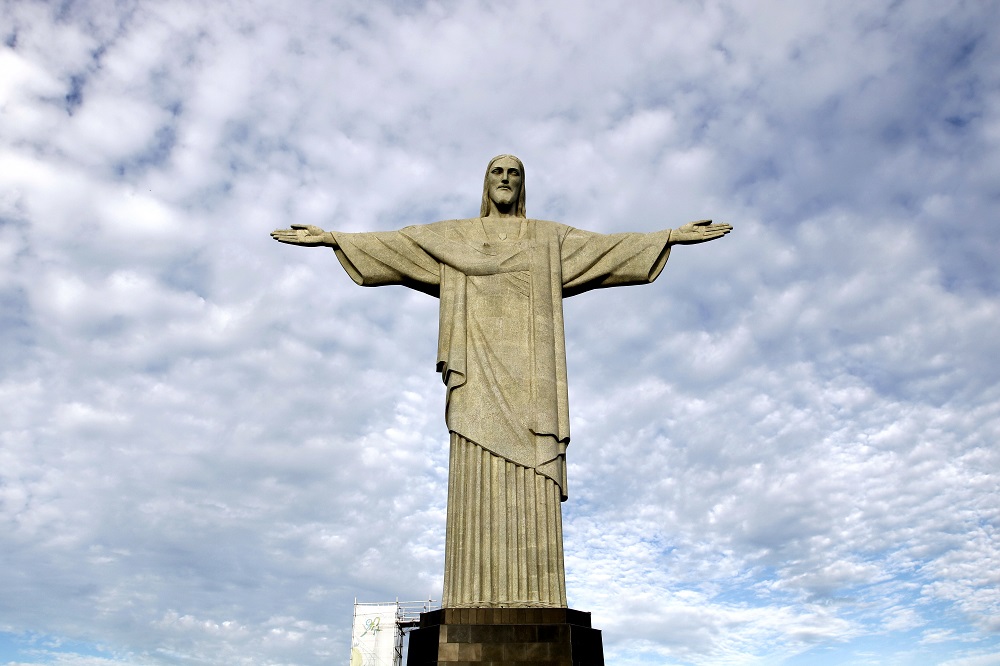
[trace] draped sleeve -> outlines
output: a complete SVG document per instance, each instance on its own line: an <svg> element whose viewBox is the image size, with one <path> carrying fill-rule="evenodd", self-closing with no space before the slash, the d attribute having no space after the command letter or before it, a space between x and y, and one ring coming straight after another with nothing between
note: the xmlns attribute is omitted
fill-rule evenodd
<svg viewBox="0 0 1000 666"><path fill-rule="evenodd" d="M599 234L566 226L561 242L562 295L566 297L599 288L651 283L660 274L668 258L670 250L668 245L670 230L642 233Z"/></svg>
<svg viewBox="0 0 1000 666"><path fill-rule="evenodd" d="M399 231L354 233L332 232L337 244L335 251L340 263L348 274L359 286L403 285L439 298L441 273L439 262L407 235L404 229Z"/></svg>

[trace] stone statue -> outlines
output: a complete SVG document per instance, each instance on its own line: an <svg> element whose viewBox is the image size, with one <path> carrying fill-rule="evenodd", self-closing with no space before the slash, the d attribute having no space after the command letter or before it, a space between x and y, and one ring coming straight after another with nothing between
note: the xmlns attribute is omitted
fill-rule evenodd
<svg viewBox="0 0 1000 666"><path fill-rule="evenodd" d="M315 226L298 224L271 234L276 241L295 245L332 247L350 277L361 286L404 285L441 299L437 367L447 388L446 421L451 436L443 607L567 607L560 503L567 498L565 452L570 439L562 299L597 288L652 283L664 266L672 245L702 243L726 235L733 227L704 220L653 233L599 234L525 216L524 164L512 155L501 155L491 160L486 171L480 217L409 226L398 231L357 233L329 232Z"/></svg>

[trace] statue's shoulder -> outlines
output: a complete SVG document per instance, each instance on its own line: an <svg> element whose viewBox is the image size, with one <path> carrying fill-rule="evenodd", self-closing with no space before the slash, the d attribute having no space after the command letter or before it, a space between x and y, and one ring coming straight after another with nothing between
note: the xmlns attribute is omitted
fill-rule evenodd
<svg viewBox="0 0 1000 666"><path fill-rule="evenodd" d="M444 235L450 231L467 227L473 223L478 221L477 218L467 218L465 219L453 219L434 222L418 226L424 229Z"/></svg>
<svg viewBox="0 0 1000 666"><path fill-rule="evenodd" d="M565 236L568 232L572 230L572 227L558 222L544 220L530 219L527 221L534 227L536 236L549 236L561 238Z"/></svg>
<svg viewBox="0 0 1000 666"><path fill-rule="evenodd" d="M424 224L410 225L401 229L400 232L407 236L411 237L426 236L428 233L443 236L451 236L455 231L467 226L475 219L453 219L433 222Z"/></svg>

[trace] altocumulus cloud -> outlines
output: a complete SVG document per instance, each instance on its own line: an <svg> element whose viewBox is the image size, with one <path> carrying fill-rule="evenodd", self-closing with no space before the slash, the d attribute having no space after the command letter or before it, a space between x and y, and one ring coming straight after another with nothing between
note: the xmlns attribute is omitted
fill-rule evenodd
<svg viewBox="0 0 1000 666"><path fill-rule="evenodd" d="M354 232L474 215L485 161L502 151L525 159L529 215L599 231L654 230L709 216L732 222L737 231L717 244L677 249L656 285L583 295L566 302L573 427L566 543L570 605L593 612L612 664L1000 664L1000 454L997 184L1000 134L998 3L632 3L628 9L573 3L301 3L279 8L265 3L7 3L0 12L0 337L0 659L17 664L317 664L347 658L351 600L420 599L440 594L447 462L442 390L433 372L437 316L434 299L398 288L360 290L327 253L277 246L266 232L296 221Z"/></svg>

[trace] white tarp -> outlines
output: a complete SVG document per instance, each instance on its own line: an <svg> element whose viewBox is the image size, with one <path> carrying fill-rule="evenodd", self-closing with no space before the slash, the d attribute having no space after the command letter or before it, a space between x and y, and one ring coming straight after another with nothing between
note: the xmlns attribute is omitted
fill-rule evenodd
<svg viewBox="0 0 1000 666"><path fill-rule="evenodd" d="M355 604L355 610L351 647L351 666L394 666L395 653L396 603L389 604Z"/></svg>

